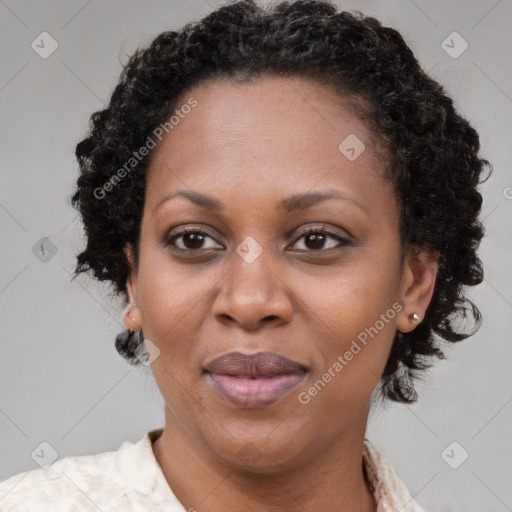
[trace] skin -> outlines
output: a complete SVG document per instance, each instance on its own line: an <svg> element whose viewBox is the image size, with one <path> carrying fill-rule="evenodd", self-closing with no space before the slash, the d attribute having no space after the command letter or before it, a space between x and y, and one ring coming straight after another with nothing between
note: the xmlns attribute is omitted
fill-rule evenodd
<svg viewBox="0 0 512 512"><path fill-rule="evenodd" d="M400 268L399 206L390 183L381 177L381 165L367 127L343 107L343 99L332 91L304 79L265 77L248 84L236 84L225 79L201 83L183 94L178 106L193 97L199 102L152 151L140 237L140 259L136 268L130 245L125 250L133 269L126 285L134 306L124 316L126 327L143 332L161 351L150 366L165 403L165 429L152 448L170 487L187 511L223 512L227 510L262 511L374 511L376 507L362 468L362 449L372 394L385 366L396 330L408 333L419 324L408 316L414 311L422 319L433 293L437 267L429 252L407 253ZM271 350L307 366L310 371L298 388L271 405L258 409L237 407L215 391L201 371L204 364L234 350L249 353ZM371 326L397 302L403 307L308 404L299 403L298 394L308 390L366 328ZM330 199L286 215L277 205L286 196L328 189L347 194L363 205L362 209L345 199ZM214 213L178 196L154 210L163 197L177 190L192 190L213 196L224 204L224 211ZM337 147L350 134L355 134L367 147L355 161L349 161ZM208 230L202 242L185 235L166 247L162 241L177 225ZM329 236L317 243L299 233L302 228L330 228L349 241L343 244ZM252 263L247 263L235 250L250 235L263 251ZM258 455L248 459L237 453L245 447Z"/></svg>

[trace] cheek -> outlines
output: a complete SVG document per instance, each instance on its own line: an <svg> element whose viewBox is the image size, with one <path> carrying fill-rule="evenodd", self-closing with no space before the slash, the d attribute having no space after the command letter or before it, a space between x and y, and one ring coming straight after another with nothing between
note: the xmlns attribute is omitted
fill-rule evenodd
<svg viewBox="0 0 512 512"><path fill-rule="evenodd" d="M397 298L399 273L398 265L375 256L375 249L363 249L342 266L326 275L302 273L289 278L294 281L294 289L304 305L305 313L317 319L314 323L315 329L319 329L332 341L342 343L357 336L364 329L374 325L377 320L390 309ZM390 323L394 324L394 314L391 310L386 326ZM383 248L380 254L386 254Z"/></svg>
<svg viewBox="0 0 512 512"><path fill-rule="evenodd" d="M212 266L202 264L192 265L177 262L164 247L160 247L156 241L148 241L141 249L141 254L139 270L139 293L140 301L144 304L143 313L143 323L161 335L165 332L180 329L186 334L201 317L198 313L204 306L204 301L208 291L212 289L220 278L220 273Z"/></svg>
<svg viewBox="0 0 512 512"><path fill-rule="evenodd" d="M308 395L324 407L345 408L352 410L367 399L375 388L384 369L395 334L397 309L402 308L396 301L396 284L398 267L361 257L358 263L346 268L336 276L332 273L319 288L318 277L302 278L300 295L305 305L304 312L312 318L310 336L312 340L311 351L317 371L311 377ZM318 289L318 294L310 291Z"/></svg>
<svg viewBox="0 0 512 512"><path fill-rule="evenodd" d="M175 378L181 380L191 377L192 365L198 339L203 337L200 333L207 303L208 292L219 279L216 272L200 266L193 267L178 264L162 249L151 249L141 253L139 272L139 300L144 306L141 311L144 336L152 341L160 350L158 359L151 365L156 380L169 381L169 385L176 388Z"/></svg>

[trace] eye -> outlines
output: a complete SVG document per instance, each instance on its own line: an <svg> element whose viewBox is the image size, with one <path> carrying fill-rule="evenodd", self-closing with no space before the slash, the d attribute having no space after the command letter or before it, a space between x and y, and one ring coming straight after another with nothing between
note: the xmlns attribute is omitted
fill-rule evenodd
<svg viewBox="0 0 512 512"><path fill-rule="evenodd" d="M209 249L213 247L204 247L203 245L206 239L213 239L207 232L197 228L183 228L176 232L171 236L165 237L164 244L167 245L176 246L178 250L187 251L191 251L203 249ZM181 242L183 246L181 247L174 242L182 238Z"/></svg>
<svg viewBox="0 0 512 512"><path fill-rule="evenodd" d="M299 240L305 237L304 245L311 250L305 252L310 252L325 249L331 249L336 248L336 246L327 248L323 247L327 239L331 238L339 242L338 246L345 246L350 244L350 240L326 228L310 228L300 233ZM298 249L301 250L305 250L305 249Z"/></svg>

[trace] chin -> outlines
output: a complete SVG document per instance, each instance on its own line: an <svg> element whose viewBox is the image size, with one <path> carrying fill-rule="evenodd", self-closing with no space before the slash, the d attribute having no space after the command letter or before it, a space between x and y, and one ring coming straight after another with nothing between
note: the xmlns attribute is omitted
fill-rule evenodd
<svg viewBox="0 0 512 512"><path fill-rule="evenodd" d="M220 443L218 438L213 442L209 443L212 451L228 465L237 467L237 471L246 471L252 473L276 473L280 471L288 471L299 464L298 458L306 457L305 464L310 455L305 455L306 447L311 445L309 441L292 434L288 426L285 436L275 435L269 437L261 433L261 427L259 428L260 436L246 435L242 438L226 437ZM269 433L273 431L271 427Z"/></svg>

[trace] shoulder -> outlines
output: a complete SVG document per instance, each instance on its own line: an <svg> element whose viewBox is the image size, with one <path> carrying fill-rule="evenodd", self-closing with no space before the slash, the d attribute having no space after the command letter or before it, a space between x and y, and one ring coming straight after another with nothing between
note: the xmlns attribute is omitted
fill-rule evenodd
<svg viewBox="0 0 512 512"><path fill-rule="evenodd" d="M411 496L407 488L401 479L397 475L389 461L369 440L365 439L363 449L363 460L366 473L374 492L375 501L378 503L377 512L401 510L403 512L426 512Z"/></svg>
<svg viewBox="0 0 512 512"><path fill-rule="evenodd" d="M67 457L56 461L45 469L39 468L19 473L0 483L0 511L5 512L19 512L28 510L32 512L89 511L97 512L98 508L102 510L102 505L108 509L119 510L130 509L128 498L124 492L125 483L119 468L120 460L132 443L125 442L118 451L112 451L91 455Z"/></svg>

